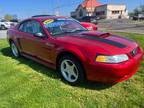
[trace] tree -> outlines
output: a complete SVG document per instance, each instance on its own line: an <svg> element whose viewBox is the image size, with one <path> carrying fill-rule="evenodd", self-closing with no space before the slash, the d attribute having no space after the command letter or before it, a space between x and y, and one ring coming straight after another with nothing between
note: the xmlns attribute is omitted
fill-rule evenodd
<svg viewBox="0 0 144 108"><path fill-rule="evenodd" d="M140 13L138 8L136 8L136 10L135 8L133 12L135 16L138 16L139 14Z"/></svg>
<svg viewBox="0 0 144 108"><path fill-rule="evenodd" d="M19 17L15 14L11 17L13 17L13 20L17 20L18 18Z"/></svg>
<svg viewBox="0 0 144 108"><path fill-rule="evenodd" d="M130 17L131 17L135 16L133 12L130 12L128 13Z"/></svg>
<svg viewBox="0 0 144 108"><path fill-rule="evenodd" d="M9 21L13 19L13 16L12 16L8 14L7 13L4 17L4 19Z"/></svg>
<svg viewBox="0 0 144 108"><path fill-rule="evenodd" d="M144 5L143 5L139 6L139 7L134 9L132 13L129 13L130 16L138 16L140 14L144 14Z"/></svg>
<svg viewBox="0 0 144 108"><path fill-rule="evenodd" d="M141 13L143 13L144 15L144 5L141 5L140 8Z"/></svg>

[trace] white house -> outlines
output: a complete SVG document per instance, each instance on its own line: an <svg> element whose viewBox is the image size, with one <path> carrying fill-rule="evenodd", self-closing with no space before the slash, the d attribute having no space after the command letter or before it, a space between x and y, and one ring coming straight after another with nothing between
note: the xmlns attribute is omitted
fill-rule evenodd
<svg viewBox="0 0 144 108"><path fill-rule="evenodd" d="M96 7L101 5L101 3L100 3L95 0L85 0L85 1L78 5L78 6L74 12L71 12L71 17L76 18L78 19L83 17L86 16L93 16L94 14L95 9Z"/></svg>
<svg viewBox="0 0 144 108"><path fill-rule="evenodd" d="M102 19L112 19L125 18L129 18L128 14L128 10L126 9L126 5L122 4L104 4L104 5L100 3L95 0L84 0L81 4L80 3L74 12L71 12L71 17L78 19L79 19L85 16L94 16L98 17Z"/></svg>

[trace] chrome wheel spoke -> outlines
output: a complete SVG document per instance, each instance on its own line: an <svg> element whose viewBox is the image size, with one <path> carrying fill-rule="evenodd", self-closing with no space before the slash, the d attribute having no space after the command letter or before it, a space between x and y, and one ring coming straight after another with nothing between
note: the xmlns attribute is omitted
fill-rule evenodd
<svg viewBox="0 0 144 108"><path fill-rule="evenodd" d="M77 77L75 70L75 68L76 68L74 64L70 67L71 74L72 76Z"/></svg>
<svg viewBox="0 0 144 108"><path fill-rule="evenodd" d="M75 79L77 78L77 75L74 73L72 73L71 76L72 77Z"/></svg>
<svg viewBox="0 0 144 108"><path fill-rule="evenodd" d="M72 79L72 74L68 73L68 78L71 79Z"/></svg>
<svg viewBox="0 0 144 108"><path fill-rule="evenodd" d="M66 61L64 61L64 64L66 65L66 69L69 65L67 61Z"/></svg>

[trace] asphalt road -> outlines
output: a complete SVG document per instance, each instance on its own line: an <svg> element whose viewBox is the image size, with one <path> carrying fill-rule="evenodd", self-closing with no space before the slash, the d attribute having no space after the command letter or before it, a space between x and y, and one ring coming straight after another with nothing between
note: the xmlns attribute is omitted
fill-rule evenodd
<svg viewBox="0 0 144 108"><path fill-rule="evenodd" d="M144 20L143 22L141 21L133 21L125 19L120 19L118 20L108 20L100 21L98 24L98 29L101 31L107 31L122 32L133 33L144 34Z"/></svg>
<svg viewBox="0 0 144 108"><path fill-rule="evenodd" d="M6 38L6 36L7 30L0 30L0 39Z"/></svg>

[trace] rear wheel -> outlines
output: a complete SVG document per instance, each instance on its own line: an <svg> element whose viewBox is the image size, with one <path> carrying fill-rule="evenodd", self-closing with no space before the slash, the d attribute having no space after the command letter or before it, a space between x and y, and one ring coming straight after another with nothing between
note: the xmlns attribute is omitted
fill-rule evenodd
<svg viewBox="0 0 144 108"><path fill-rule="evenodd" d="M70 84L73 85L80 83L84 81L84 72L82 67L80 63L77 59L72 56L65 56L63 57L59 60L59 62L58 67L61 74L62 78Z"/></svg>
<svg viewBox="0 0 144 108"><path fill-rule="evenodd" d="M15 43L13 42L10 43L12 53L15 57L19 57L20 55L19 51Z"/></svg>

